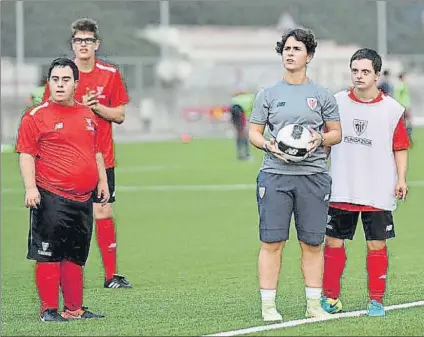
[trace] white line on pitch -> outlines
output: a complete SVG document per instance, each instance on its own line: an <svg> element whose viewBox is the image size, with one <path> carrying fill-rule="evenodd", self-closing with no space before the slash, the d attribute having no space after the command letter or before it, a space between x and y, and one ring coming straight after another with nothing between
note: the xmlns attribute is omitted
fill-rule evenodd
<svg viewBox="0 0 424 337"><path fill-rule="evenodd" d="M256 185L252 184L232 184L228 185L222 184L224 185L149 185L144 186L138 185L125 185L117 186L117 192L121 193L124 192L153 191L231 191L246 190L250 190L254 189ZM24 193L24 189L8 188L3 188L1 192L4 194L20 194Z"/></svg>
<svg viewBox="0 0 424 337"><path fill-rule="evenodd" d="M250 190L254 189L256 185L252 184L233 184L227 185L223 184L221 185L163 185L141 186L118 186L117 190L120 191L130 192L133 191L141 191L145 190L152 191L229 191L246 190Z"/></svg>
<svg viewBox="0 0 424 337"><path fill-rule="evenodd" d="M115 168L115 172L119 173L123 173L127 174L143 172L151 172L160 171L175 170L184 168L183 166L171 165L146 165L144 166L137 166L117 167ZM8 183L17 182L21 183L22 181L21 177L18 175L12 177L8 177L7 181Z"/></svg>
<svg viewBox="0 0 424 337"><path fill-rule="evenodd" d="M289 321L281 323L267 325L248 328L223 332L219 332L214 334L204 335L202 336L235 336L266 331L279 329L313 323L336 319L342 318L353 317L358 317L365 314L366 312L364 309L359 311L347 312L338 314L334 314L324 318L312 318ZM416 307L420 306L424 306L424 301L417 301L408 303L393 305L385 307L386 311Z"/></svg>
<svg viewBox="0 0 424 337"><path fill-rule="evenodd" d="M117 192L127 192L150 191L219 191L230 191L251 190L256 188L256 184L228 184L206 185L197 185L193 184L193 185L147 185L144 186L140 185L123 185L117 186ZM2 194L20 194L24 192L23 189L9 188L2 188ZM412 187L424 187L424 181L411 181L407 184Z"/></svg>
<svg viewBox="0 0 424 337"><path fill-rule="evenodd" d="M147 172L151 172L169 170L174 170L182 167L174 165L147 165L145 166L125 167L118 167L114 170L118 173L128 173Z"/></svg>

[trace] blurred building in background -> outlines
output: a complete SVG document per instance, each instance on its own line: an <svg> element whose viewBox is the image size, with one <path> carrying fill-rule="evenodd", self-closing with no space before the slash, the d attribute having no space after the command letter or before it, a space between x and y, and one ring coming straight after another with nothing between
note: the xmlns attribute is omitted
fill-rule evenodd
<svg viewBox="0 0 424 337"><path fill-rule="evenodd" d="M349 59L356 50L363 47L378 49L384 53L384 69L390 69L395 84L398 72L406 71L412 98L412 114L419 125L424 117L424 97L420 94L424 82L424 47L419 46L410 53L396 53L390 51L393 35L398 35L404 45L417 45L413 37L423 33L422 14L424 3L417 2L417 7L404 9L405 15L418 13L419 23L414 26L409 43L401 32L408 31L396 22L391 22L393 10L399 12L388 3L383 12L377 8L375 2L357 1L354 9L370 22L369 26L351 18L355 14L347 12L345 7L338 9L333 0L321 1L280 1L268 0L262 2L262 8L256 2L247 1L227 1L184 1L173 3L163 2L72 2L73 11L68 11L57 30L34 16L42 14L55 3L33 1L23 2L23 20L17 17L16 5L12 3L2 7L2 47L9 40L16 40L15 50L21 40L25 49L22 62L11 50L1 57L1 107L2 143L13 143L20 118L25 107L25 99L47 69L53 58L62 55L71 55L68 44L70 23L79 17L88 16L98 20L102 42L107 50L100 57L119 66L126 82L131 98L125 123L114 128L117 141L136 141L170 139L185 133L198 137L231 137L233 132L226 112L233 92L241 90L256 92L259 88L279 80L282 74L281 60L274 50L275 44L285 29L306 26L313 29L318 38L319 46L309 70L309 77L335 92L350 86ZM274 14L258 13L269 9ZM323 14L324 3L330 5ZM367 35L369 40L362 42L363 35ZM118 23L124 25L116 33ZM320 21L318 16L330 18ZM273 8L282 8L277 14ZM19 30L20 21L25 26Z"/></svg>

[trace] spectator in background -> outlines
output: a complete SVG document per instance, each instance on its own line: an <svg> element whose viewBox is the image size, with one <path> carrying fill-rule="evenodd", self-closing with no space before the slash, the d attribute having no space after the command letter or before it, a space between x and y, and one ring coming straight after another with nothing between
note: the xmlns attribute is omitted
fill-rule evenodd
<svg viewBox="0 0 424 337"><path fill-rule="evenodd" d="M236 138L237 158L240 160L247 160L251 158L250 153L250 148L247 125L248 120L252 111L255 98L255 94L246 92L236 92L232 98L231 106L230 110L232 123L236 131Z"/></svg>
<svg viewBox="0 0 424 337"><path fill-rule="evenodd" d="M411 101L408 86L406 82L406 74L403 72L398 75L399 82L394 89L393 96L405 109L405 113L404 113L407 130L411 143L412 141L411 137L412 135L412 125L411 120L410 109Z"/></svg>
<svg viewBox="0 0 424 337"><path fill-rule="evenodd" d="M151 127L153 115L153 111L155 110L155 104L153 99L151 98L147 98L143 97L140 101L140 105L139 109L140 117L143 129L143 131L147 133L151 131Z"/></svg>
<svg viewBox="0 0 424 337"><path fill-rule="evenodd" d="M46 81L46 79L44 75L40 78L38 85L30 94L27 98L27 104L26 102L27 107L30 107L38 105L43 101L43 97L45 89Z"/></svg>
<svg viewBox="0 0 424 337"><path fill-rule="evenodd" d="M393 94L393 86L391 83L390 77L391 75L389 70L384 70L383 73L382 79L379 85L378 84L378 89L380 89L384 94L392 96Z"/></svg>

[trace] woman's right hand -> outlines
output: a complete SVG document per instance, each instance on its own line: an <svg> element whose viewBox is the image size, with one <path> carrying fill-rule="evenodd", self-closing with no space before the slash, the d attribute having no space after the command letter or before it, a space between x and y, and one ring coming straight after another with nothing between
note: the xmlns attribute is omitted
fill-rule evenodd
<svg viewBox="0 0 424 337"><path fill-rule="evenodd" d="M265 142L264 146L265 150L273 155L285 163L289 163L289 161L282 156L283 154L283 153L278 147L278 145L275 139L273 138L269 139L271 140Z"/></svg>

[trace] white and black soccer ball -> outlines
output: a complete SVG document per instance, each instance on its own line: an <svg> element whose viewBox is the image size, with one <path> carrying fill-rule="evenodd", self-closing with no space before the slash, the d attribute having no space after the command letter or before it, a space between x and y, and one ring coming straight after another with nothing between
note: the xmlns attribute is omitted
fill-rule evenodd
<svg viewBox="0 0 424 337"><path fill-rule="evenodd" d="M297 124L288 124L278 131L277 135L276 140L279 150L283 153L282 157L292 162L299 162L303 160L307 157L310 144L309 143L312 138L311 132L305 127L301 125Z"/></svg>

